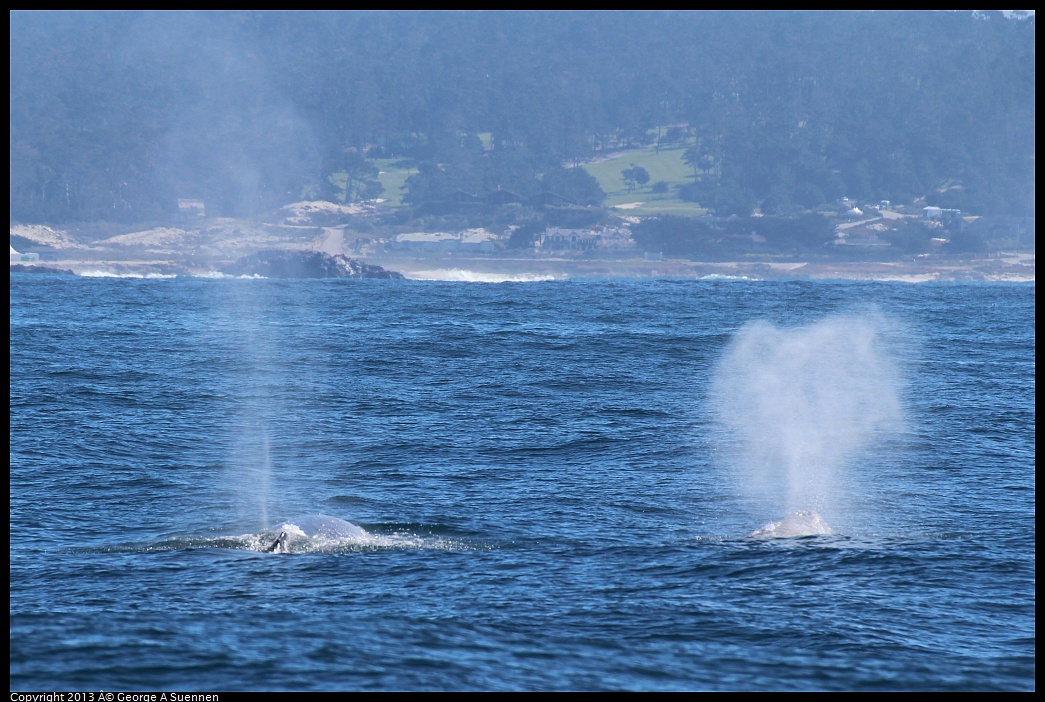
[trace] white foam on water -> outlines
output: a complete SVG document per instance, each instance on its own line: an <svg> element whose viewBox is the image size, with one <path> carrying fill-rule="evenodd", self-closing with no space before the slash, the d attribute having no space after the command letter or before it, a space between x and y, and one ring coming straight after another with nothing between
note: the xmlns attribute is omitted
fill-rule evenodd
<svg viewBox="0 0 1045 702"><path fill-rule="evenodd" d="M95 278L117 278L140 279L173 279L179 277L174 274L146 273L118 273L110 271L98 269L82 270L78 275L82 277Z"/></svg>
<svg viewBox="0 0 1045 702"><path fill-rule="evenodd" d="M463 282L498 283L509 282L541 282L557 280L556 276L536 274L516 274L479 272L462 269L434 269L431 270L404 271L403 276L411 280L428 281Z"/></svg>
<svg viewBox="0 0 1045 702"><path fill-rule="evenodd" d="M285 533L286 537L281 553L340 553L373 549L425 549L448 550L473 550L475 546L444 538L423 537L413 534L374 534L359 526L339 518L318 514L287 520L274 529L253 535L249 534L238 537L248 549L258 551L270 551L281 533Z"/></svg>

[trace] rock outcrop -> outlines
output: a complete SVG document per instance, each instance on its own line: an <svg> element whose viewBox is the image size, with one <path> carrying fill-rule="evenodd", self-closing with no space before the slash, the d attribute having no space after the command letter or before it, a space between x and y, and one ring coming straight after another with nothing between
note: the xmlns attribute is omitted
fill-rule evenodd
<svg viewBox="0 0 1045 702"><path fill-rule="evenodd" d="M222 272L232 275L254 275L272 278L374 278L397 279L404 278L401 273L387 270L377 265L367 264L340 254L331 255L315 251L266 250L242 258L234 263L224 267Z"/></svg>
<svg viewBox="0 0 1045 702"><path fill-rule="evenodd" d="M10 272L29 273L40 273L61 274L74 275L74 271L67 269L61 269L49 266L36 264L32 265L16 264L10 264Z"/></svg>

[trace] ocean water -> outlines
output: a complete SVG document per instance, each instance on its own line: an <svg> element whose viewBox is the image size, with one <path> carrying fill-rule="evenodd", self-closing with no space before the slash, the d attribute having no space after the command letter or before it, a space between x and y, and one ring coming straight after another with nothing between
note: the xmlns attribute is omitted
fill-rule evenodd
<svg viewBox="0 0 1045 702"><path fill-rule="evenodd" d="M641 280L376 280L142 279L12 274L10 285L10 689L19 691L452 690L1035 690L1035 285ZM748 535L795 512L814 513L826 533L767 539ZM284 552L267 552L284 531Z"/></svg>

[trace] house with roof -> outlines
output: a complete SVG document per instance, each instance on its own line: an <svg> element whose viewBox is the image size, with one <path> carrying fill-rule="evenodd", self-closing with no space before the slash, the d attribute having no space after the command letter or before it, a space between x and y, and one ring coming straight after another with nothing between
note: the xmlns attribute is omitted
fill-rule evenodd
<svg viewBox="0 0 1045 702"><path fill-rule="evenodd" d="M537 250L545 253L560 252L584 252L593 251L599 246L601 235L589 230L554 228L549 228L539 239L536 246Z"/></svg>

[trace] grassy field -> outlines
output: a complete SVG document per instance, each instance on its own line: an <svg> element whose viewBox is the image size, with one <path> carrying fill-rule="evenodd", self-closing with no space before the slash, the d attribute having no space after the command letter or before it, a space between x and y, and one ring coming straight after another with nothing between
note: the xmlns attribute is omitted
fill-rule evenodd
<svg viewBox="0 0 1045 702"><path fill-rule="evenodd" d="M638 215L666 214L689 215L702 215L706 211L695 203L682 201L677 196L677 186L692 182L692 169L682 159L685 148L661 148L659 154L652 146L638 150L622 151L607 158L603 158L581 165L598 181L600 186L607 195L606 206L610 207L642 203L636 207L630 207L622 211ZM629 190L622 177L622 171L633 166L645 168L650 173L650 181L643 186ZM659 194L652 191L652 186L661 180L668 184L668 192Z"/></svg>
<svg viewBox="0 0 1045 702"><path fill-rule="evenodd" d="M684 148L662 148L658 153L652 146L642 149L623 151L582 165L597 181L607 195L605 206L616 208L620 213L638 215L670 214L692 216L702 215L706 211L695 203L682 201L677 196L677 187L692 181L692 170L682 159ZM382 195L385 207L396 207L402 205L403 187L407 178L418 170L401 159L374 159L380 172L379 179L385 189ZM629 191L621 175L622 170L639 165L650 173L650 182ZM660 194L652 192L652 186L661 180L668 184L668 191Z"/></svg>
<svg viewBox="0 0 1045 702"><path fill-rule="evenodd" d="M418 171L415 166L405 166L401 159L375 159L374 163L379 168L379 180L384 187L384 191L380 197L386 201L382 205L390 207L397 207L401 205L404 192L403 187L407 178Z"/></svg>

